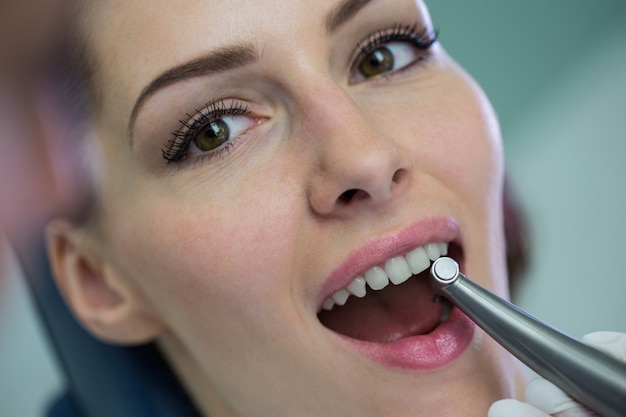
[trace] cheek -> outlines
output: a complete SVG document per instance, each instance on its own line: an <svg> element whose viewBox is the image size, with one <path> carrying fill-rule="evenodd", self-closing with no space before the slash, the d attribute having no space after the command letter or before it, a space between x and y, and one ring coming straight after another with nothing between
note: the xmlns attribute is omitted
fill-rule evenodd
<svg viewBox="0 0 626 417"><path fill-rule="evenodd" d="M184 193L163 189L157 184L150 184L144 198L135 201L129 215L119 216L111 229L112 246L118 250L116 258L125 274L135 281L154 307L173 329L189 333L225 332L224 337L237 333L236 328L244 329L258 317L276 316L275 312L268 310L281 308L274 300L282 301L290 290L290 283L286 278L291 276L294 243L291 237L296 236L297 220L293 208L295 201L277 179L273 180L264 175L265 181L250 181L243 184L232 199L215 199L219 192L207 192L207 186L186 187ZM196 317L207 317L207 321L199 321ZM221 317L210 321L208 317ZM115 227L124 223L127 227Z"/></svg>
<svg viewBox="0 0 626 417"><path fill-rule="evenodd" d="M482 211L491 210L498 205L503 173L503 159L500 130L494 111L483 93L475 84L463 74L455 72L447 75L446 81L439 83L442 87L428 95L411 118L408 132L398 132L408 138L405 142L416 159L415 164L417 172L430 176L443 183L465 202Z"/></svg>
<svg viewBox="0 0 626 417"><path fill-rule="evenodd" d="M503 173L503 157L499 127L491 106L480 92L475 95L469 95L467 100L457 108L457 114L453 116L453 123L449 117L442 119L443 127L442 137L449 138L444 145L445 156L441 159L450 163L442 165L448 169L446 174L455 181L456 187L465 197L467 201L474 201L486 209L500 206L496 204L500 197Z"/></svg>

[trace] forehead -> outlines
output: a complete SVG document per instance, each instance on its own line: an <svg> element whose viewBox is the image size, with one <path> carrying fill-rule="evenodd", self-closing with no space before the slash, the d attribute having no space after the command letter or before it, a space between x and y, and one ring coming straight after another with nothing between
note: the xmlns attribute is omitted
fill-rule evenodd
<svg viewBox="0 0 626 417"><path fill-rule="evenodd" d="M298 37L312 43L320 35L324 35L331 24L329 16L340 17L365 7L396 8L400 4L414 4L415 0L292 0L286 1L262 0L99 0L91 2L86 24L91 52L97 62L96 83L101 91L101 105L103 117L117 121L121 128L122 121L127 122L134 102L148 83L168 69L189 61L211 50L236 44L253 44L261 51L278 44L284 47L298 42Z"/></svg>

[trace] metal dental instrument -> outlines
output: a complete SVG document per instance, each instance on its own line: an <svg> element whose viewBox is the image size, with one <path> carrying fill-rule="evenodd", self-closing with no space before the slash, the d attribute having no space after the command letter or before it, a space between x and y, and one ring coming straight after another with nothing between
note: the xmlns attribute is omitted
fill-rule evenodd
<svg viewBox="0 0 626 417"><path fill-rule="evenodd" d="M458 264L451 258L443 257L436 260L432 265L430 283L435 294L444 297L461 310L481 328L506 349L540 375L553 383L579 402L605 417L626 417L626 364L561 332L527 313L521 309L475 283L460 273Z"/></svg>

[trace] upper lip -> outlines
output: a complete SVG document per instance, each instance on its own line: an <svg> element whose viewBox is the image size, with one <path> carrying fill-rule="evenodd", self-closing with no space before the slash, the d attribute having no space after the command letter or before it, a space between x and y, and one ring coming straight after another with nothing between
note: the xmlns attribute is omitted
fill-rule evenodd
<svg viewBox="0 0 626 417"><path fill-rule="evenodd" d="M347 286L360 274L371 268L380 264L393 257L403 255L415 248L431 242L452 242L459 239L459 229L458 224L454 219L446 217L431 217L419 221L399 231L370 241L351 253L338 267L334 269L324 283L317 299L318 310L325 300L338 290Z"/></svg>

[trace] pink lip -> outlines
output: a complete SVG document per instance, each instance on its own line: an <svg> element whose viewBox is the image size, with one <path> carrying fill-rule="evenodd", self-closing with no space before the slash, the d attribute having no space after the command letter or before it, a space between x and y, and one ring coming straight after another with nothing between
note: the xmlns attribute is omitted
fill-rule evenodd
<svg viewBox="0 0 626 417"><path fill-rule="evenodd" d="M396 233L369 242L354 252L340 265L330 275L322 287L317 303L318 309L324 301L338 290L347 286L360 274L375 266L380 265L390 258L402 255L415 248L430 242L450 242L459 238L459 228L457 222L450 218L432 217L418 222Z"/></svg>
<svg viewBox="0 0 626 417"><path fill-rule="evenodd" d="M364 356L386 366L417 370L429 370L443 366L453 361L464 352L471 343L475 330L475 324L455 307L447 320L439 325L430 334L414 336L387 343L367 342L350 338L333 332L341 341ZM458 224L452 218L432 217L420 221L394 234L373 240L354 252L337 268L332 272L322 288L318 301L318 306L336 291L349 285L355 277L372 267L381 264L389 258L405 254L416 247L432 242L449 242L461 240Z"/></svg>

